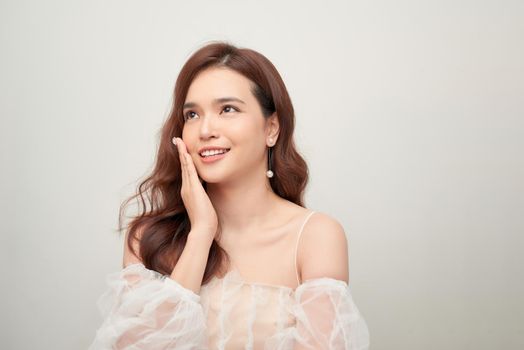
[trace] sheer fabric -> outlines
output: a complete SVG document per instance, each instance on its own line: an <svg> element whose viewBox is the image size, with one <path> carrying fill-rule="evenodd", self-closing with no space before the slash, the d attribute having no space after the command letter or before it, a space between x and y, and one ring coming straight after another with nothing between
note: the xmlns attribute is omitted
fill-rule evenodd
<svg viewBox="0 0 524 350"><path fill-rule="evenodd" d="M104 320L89 348L90 350L101 349L143 350L148 349L207 349L205 318L200 302L200 296L191 290L185 288L174 280L155 271L147 269L140 263L129 265L120 271L108 275L106 280L108 287L105 293L101 295L97 302L97 306Z"/></svg>
<svg viewBox="0 0 524 350"><path fill-rule="evenodd" d="M343 281L330 278L307 279L294 290L290 287L247 282L242 279L238 271L234 269L221 278L214 277L211 281L202 287L199 295L181 285L169 277L147 269L141 264L132 264L119 272L108 275L108 289L99 299L97 303L104 321L89 349L124 349L128 350L149 349L260 349L268 350L331 349L361 350L369 348L369 333L367 325L352 298L349 285Z"/></svg>

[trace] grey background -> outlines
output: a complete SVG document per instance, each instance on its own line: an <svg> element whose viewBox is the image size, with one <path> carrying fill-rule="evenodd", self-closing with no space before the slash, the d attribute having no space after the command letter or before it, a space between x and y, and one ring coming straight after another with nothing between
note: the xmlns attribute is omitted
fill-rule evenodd
<svg viewBox="0 0 524 350"><path fill-rule="evenodd" d="M179 70L191 53L209 40L222 39L260 51L274 63L286 82L297 113L296 141L310 167L311 179L306 198L307 207L330 213L344 225L350 243L350 281L354 297L370 328L372 349L524 349L523 281L524 97L524 8L523 1L211 1L1 1L0 5L0 54L1 253L2 272L0 342L3 349L86 349L101 321L94 303L105 288L105 275L120 268L123 241L115 231L119 204L135 189L136 180L151 169L157 141L157 133L170 108L172 89Z"/></svg>

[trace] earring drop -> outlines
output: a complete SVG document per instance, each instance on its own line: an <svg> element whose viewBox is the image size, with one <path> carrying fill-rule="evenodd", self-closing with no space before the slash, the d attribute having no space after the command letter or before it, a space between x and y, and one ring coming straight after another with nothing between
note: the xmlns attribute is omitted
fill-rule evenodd
<svg viewBox="0 0 524 350"><path fill-rule="evenodd" d="M272 147L269 147L268 152L268 169L270 169L266 172L266 176L269 178L272 178L274 174L272 170L271 169ZM273 140L271 139L268 140L272 143Z"/></svg>

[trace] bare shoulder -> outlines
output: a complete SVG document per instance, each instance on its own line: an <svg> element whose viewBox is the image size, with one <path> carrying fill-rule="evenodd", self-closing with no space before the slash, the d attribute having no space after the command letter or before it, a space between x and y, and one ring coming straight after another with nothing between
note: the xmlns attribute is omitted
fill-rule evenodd
<svg viewBox="0 0 524 350"><path fill-rule="evenodd" d="M348 241L342 224L336 219L328 214L317 211L310 217L303 230L298 246L297 259L298 267L301 277L302 282L310 279L326 277L342 280L349 284L348 247Z"/></svg>

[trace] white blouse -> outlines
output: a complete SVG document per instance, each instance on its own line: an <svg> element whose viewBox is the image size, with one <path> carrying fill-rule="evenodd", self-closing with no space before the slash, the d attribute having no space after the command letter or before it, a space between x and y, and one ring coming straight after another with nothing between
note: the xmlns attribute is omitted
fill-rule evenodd
<svg viewBox="0 0 524 350"><path fill-rule="evenodd" d="M330 278L307 279L294 290L289 287L246 282L241 279L238 271L234 269L221 278L216 277L201 287L200 296L169 277L145 268L143 264L137 263L128 266L120 271L108 275L107 280L109 288L96 302L104 320L88 350L115 349L137 350L142 349L272 349L284 350L311 349L346 349L353 350L369 348L369 333L367 325L352 299L349 286L346 282Z"/></svg>
<svg viewBox="0 0 524 350"><path fill-rule="evenodd" d="M305 349L360 350L369 348L369 331L366 323L353 301L348 284L344 281L326 277L311 279L301 282L296 268L298 243L305 224L315 211L311 211L303 221L296 237L295 252L295 266L298 284L295 290L286 286L247 282L242 277L236 266L221 278L215 277L201 287L199 295L187 289L169 276L148 269L141 263L132 264L106 277L108 289L96 302L104 320L88 350L123 349L127 350L164 349L219 349L294 350Z"/></svg>

